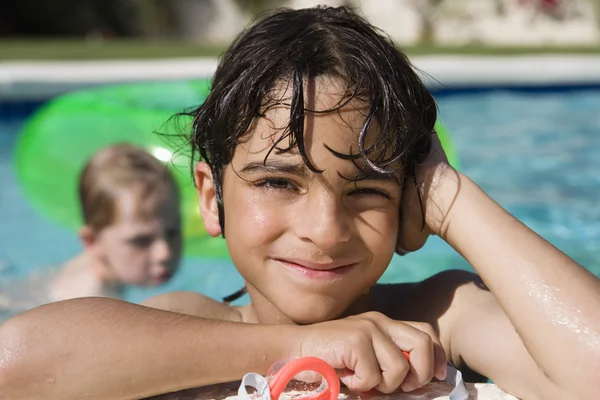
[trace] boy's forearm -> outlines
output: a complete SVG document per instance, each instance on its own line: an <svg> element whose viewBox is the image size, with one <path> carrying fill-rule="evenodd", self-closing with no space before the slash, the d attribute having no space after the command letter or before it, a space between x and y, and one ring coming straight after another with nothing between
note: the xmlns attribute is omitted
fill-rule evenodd
<svg viewBox="0 0 600 400"><path fill-rule="evenodd" d="M277 327L277 334L273 334L271 326L214 321L176 314L109 299L89 298L51 304L30 311L0 326L0 392L12 399L131 399L216 383L237 380L247 371L264 373L271 363L281 358L289 356L295 345L293 332L281 332L295 327Z"/></svg>
<svg viewBox="0 0 600 400"><path fill-rule="evenodd" d="M449 244L464 256L476 270L493 293L516 329L531 355L541 368L555 383L566 382L580 382L583 377L596 374L600 365L600 280L518 221L490 198L473 182L464 175L457 174L458 190L446 187L448 196L454 192L456 200L445 202L453 205L446 216L446 225L442 234Z"/></svg>

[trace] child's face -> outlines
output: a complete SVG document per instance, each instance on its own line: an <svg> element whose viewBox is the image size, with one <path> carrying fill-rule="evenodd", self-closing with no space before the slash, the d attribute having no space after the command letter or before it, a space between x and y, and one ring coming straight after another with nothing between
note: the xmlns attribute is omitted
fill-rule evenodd
<svg viewBox="0 0 600 400"><path fill-rule="evenodd" d="M359 171L352 162L335 156L328 148L344 154L358 153L358 136L368 110L363 102L353 100L338 111L321 114L307 113L305 123L305 138L306 152L313 165L324 172L315 174L307 168L297 151L279 154L275 149L262 164L274 141L289 121L290 107L282 106L271 109L258 122L249 140L238 145L231 163L224 172L223 192L226 238L233 261L245 279L254 304L267 304L297 323L309 323L334 318L342 313L380 278L393 256L397 237L399 206L401 195L397 177L385 178L378 176L354 182L344 178L354 178ZM316 79L313 90L305 90L308 108L322 110L334 108L340 99L340 86L335 80ZM284 148L288 145L287 138L277 147ZM371 126L374 134L377 127Z"/></svg>
<svg viewBox="0 0 600 400"><path fill-rule="evenodd" d="M140 213L138 197L130 191L117 196L117 216L116 221L99 232L95 242L95 253L108 268L111 279L124 284L146 286L156 285L167 281L175 271L179 262L181 250L181 233L179 209L176 196L171 196L169 200L152 212Z"/></svg>

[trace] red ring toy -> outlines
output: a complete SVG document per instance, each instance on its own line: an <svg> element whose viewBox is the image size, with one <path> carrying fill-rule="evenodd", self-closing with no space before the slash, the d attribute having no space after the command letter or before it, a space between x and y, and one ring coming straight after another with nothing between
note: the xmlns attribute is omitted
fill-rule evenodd
<svg viewBox="0 0 600 400"><path fill-rule="evenodd" d="M310 397L305 398L302 400L337 400L340 390L340 382L336 372L330 365L323 360L315 357L302 357L291 361L283 366L272 378L269 385L272 400L278 400L284 389L295 376L304 371L312 371L321 374L327 383L327 389L323 392Z"/></svg>
<svg viewBox="0 0 600 400"><path fill-rule="evenodd" d="M269 383L269 387L272 400L278 400L284 389L294 377L300 373L307 371L312 371L321 374L327 383L327 390L310 397L303 398L303 400L337 400L340 392L340 382L336 372L330 365L320 358L314 357L303 357L301 358L293 359L274 374ZM401 351L406 360L410 362L410 353L406 351Z"/></svg>

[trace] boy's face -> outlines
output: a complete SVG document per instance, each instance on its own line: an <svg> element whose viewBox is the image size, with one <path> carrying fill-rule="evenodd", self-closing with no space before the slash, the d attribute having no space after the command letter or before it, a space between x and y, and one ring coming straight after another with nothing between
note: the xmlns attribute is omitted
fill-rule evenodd
<svg viewBox="0 0 600 400"><path fill-rule="evenodd" d="M353 163L335 156L328 148L343 154L358 154L358 135L364 123L367 108L359 100L353 100L338 111L321 114L307 113L305 120L305 140L306 152L313 165L324 172L315 174L307 168L297 150L280 154L275 150L264 160L271 147L289 121L290 109L286 106L272 107L257 123L250 138L238 146L231 163L224 171L223 188L226 239L233 262L245 279L256 311L290 319L297 323L312 323L337 317L380 278L393 256L397 237L399 206L401 194L397 178L377 176L355 182L348 179L357 176L359 171ZM305 91L308 109L326 110L337 107L341 91L335 80L317 79L313 88ZM203 210L205 221L211 226L210 215ZM284 149L288 144L287 138L277 146Z"/></svg>
<svg viewBox="0 0 600 400"><path fill-rule="evenodd" d="M95 242L95 254L108 268L111 279L124 284L144 286L156 285L167 281L175 271L179 263L181 252L181 224L177 196L172 196L163 204L151 206L151 211L141 213L139 196L131 192L125 192L117 196L117 216L116 221L99 232Z"/></svg>

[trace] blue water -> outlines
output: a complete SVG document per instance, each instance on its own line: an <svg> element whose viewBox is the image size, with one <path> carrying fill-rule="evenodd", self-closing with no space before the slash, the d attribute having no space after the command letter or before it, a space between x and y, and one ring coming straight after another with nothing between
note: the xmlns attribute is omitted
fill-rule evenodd
<svg viewBox="0 0 600 400"><path fill-rule="evenodd" d="M463 170L478 183L497 201L530 227L600 277L600 155L600 91L529 94L512 92L492 91L483 93L442 96L438 99L440 114L453 136L460 155ZM52 225L34 212L20 190L11 163L12 151L23 119L0 114L0 278L23 278L36 268L59 264L78 252L80 245L73 233ZM175 290L194 290L219 298L241 287L243 281L229 262L186 258L179 273L168 284L151 290L131 289L125 294L128 300L136 302L156 293ZM403 257L396 257L382 278L383 282L420 280L448 268L470 268L463 259L439 239L432 239L422 251Z"/></svg>

